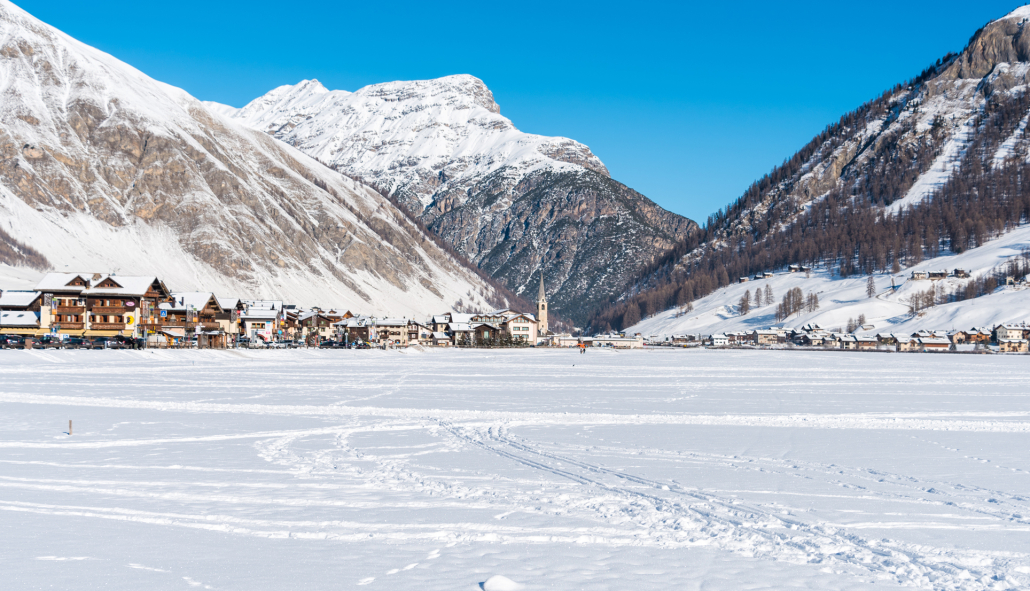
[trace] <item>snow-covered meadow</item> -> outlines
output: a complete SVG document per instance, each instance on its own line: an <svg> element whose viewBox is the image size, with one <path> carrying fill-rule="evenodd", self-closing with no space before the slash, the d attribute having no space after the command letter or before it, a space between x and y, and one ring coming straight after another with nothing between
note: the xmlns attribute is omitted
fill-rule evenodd
<svg viewBox="0 0 1030 591"><path fill-rule="evenodd" d="M948 293L964 286L968 280L951 277L941 281L910 281L911 272L964 269L974 277L988 274L1030 248L1030 225L1025 225L973 249L957 255L950 253L924 261L893 276L897 290L891 288L892 275L878 273L873 275L877 295L870 299L865 292L868 275L855 275L844 279L824 269L817 269L810 275L779 270L770 278L730 284L693 303L694 310L681 316L674 308L654 315L627 329L629 333L639 332L646 336L668 336L676 334L708 334L752 330L774 326L799 327L813 322L829 330L843 330L849 319L864 315L873 329L858 332L862 334L890 333L907 334L920 330L956 330L995 326L1001 323L1030 321L1030 289L1024 286L999 287L994 293L982 297L935 306L914 316L910 314L908 302L913 295L941 284ZM820 309L778 321L776 317L777 302L792 288L800 288L804 294L813 293L819 297ZM753 307L747 315L740 315L737 304L745 293L754 294L768 286L772 289L775 302Z"/></svg>
<svg viewBox="0 0 1030 591"><path fill-rule="evenodd" d="M503 575L530 589L1012 589L1030 587L1030 368L1025 357L826 352L665 350L627 351L408 351L0 351L0 563L5 589L476 589L492 575Z"/></svg>

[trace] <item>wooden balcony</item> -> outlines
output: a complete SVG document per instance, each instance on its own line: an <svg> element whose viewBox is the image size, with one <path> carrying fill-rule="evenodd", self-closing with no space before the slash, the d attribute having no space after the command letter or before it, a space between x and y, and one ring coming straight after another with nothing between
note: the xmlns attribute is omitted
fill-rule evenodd
<svg viewBox="0 0 1030 591"><path fill-rule="evenodd" d="M129 309L123 306L98 306L96 305L91 308L90 312L94 314L107 315L121 315L127 312Z"/></svg>
<svg viewBox="0 0 1030 591"><path fill-rule="evenodd" d="M85 313L85 308L82 306L56 306L52 308L52 314L71 315L79 315Z"/></svg>
<svg viewBox="0 0 1030 591"><path fill-rule="evenodd" d="M110 323L90 322L90 330L114 330L118 331L125 330L125 323Z"/></svg>
<svg viewBox="0 0 1030 591"><path fill-rule="evenodd" d="M84 323L80 322L55 322L54 325L59 326L59 330L65 331L84 330Z"/></svg>

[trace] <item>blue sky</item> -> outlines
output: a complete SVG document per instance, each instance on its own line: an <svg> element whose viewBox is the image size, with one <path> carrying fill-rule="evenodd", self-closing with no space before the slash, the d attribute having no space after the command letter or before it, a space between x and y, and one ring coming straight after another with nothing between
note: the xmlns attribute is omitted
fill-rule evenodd
<svg viewBox="0 0 1030 591"><path fill-rule="evenodd" d="M80 40L108 52L157 79L183 88L198 98L240 106L276 86L314 77L330 88L353 90L370 83L469 73L486 81L505 115L525 132L571 137L590 146L616 178L670 210L701 220L740 195L747 186L804 144L830 122L894 84L915 75L947 51L960 51L977 28L1017 7L1019 3L990 0L918 2L605 2L573 3L525 1L517 3L463 2L201 2L14 0L22 8Z"/></svg>

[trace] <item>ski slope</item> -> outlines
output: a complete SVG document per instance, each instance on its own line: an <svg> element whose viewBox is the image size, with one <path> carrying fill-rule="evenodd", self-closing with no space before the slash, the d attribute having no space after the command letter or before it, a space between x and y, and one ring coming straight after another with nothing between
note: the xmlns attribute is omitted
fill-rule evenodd
<svg viewBox="0 0 1030 591"><path fill-rule="evenodd" d="M977 248L958 255L950 254L925 261L893 276L897 290L891 290L891 274L874 274L877 296L869 299L866 292L867 274L841 279L823 269L814 270L810 278L803 273L776 272L772 278L732 284L694 302L694 310L678 318L676 309L664 311L626 329L628 333L668 336L675 334L711 334L758 329L773 326L799 327L814 322L826 329L845 328L849 319L864 314L872 329L858 332L865 335L886 332L906 334L921 330L944 330L992 327L1000 323L1030 321L1030 289L1017 286L999 288L995 293L974 299L940 305L923 311L916 317L909 314L908 300L914 293L924 291L942 281L910 281L912 271L928 271L965 269L974 277L988 272L1030 247L1030 226L1023 226ZM776 306L787 292L796 287L818 295L820 307L817 311L793 316L779 323L776 318ZM754 296L756 289L764 290L767 284L772 287L775 303L752 308L746 316L739 315L738 303L746 291ZM948 278L942 282L949 293L966 284L967 279Z"/></svg>
<svg viewBox="0 0 1030 591"><path fill-rule="evenodd" d="M319 351L0 351L0 563L6 588L201 589L474 589L509 579L527 589L628 590L651 589L1016 589L1030 586L1030 524L1027 365L1021 357L898 355L823 352L670 350L618 351Z"/></svg>

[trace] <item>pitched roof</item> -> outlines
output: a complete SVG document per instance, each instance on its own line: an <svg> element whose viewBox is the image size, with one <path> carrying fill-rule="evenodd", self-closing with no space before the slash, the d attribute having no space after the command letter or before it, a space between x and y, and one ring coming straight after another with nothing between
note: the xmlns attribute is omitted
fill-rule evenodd
<svg viewBox="0 0 1030 591"><path fill-rule="evenodd" d="M216 296L219 305L225 310L229 310L236 307L240 303L240 299L235 297L222 297Z"/></svg>
<svg viewBox="0 0 1030 591"><path fill-rule="evenodd" d="M85 295L108 295L141 296L147 293L151 285L158 279L154 276L135 276L101 275L99 278L90 282L91 287L81 292ZM96 287L107 279L110 279L121 287Z"/></svg>
<svg viewBox="0 0 1030 591"><path fill-rule="evenodd" d="M0 325L11 327L38 327L39 323L39 317L37 313L28 311L5 311L0 313Z"/></svg>
<svg viewBox="0 0 1030 591"><path fill-rule="evenodd" d="M87 287L72 287L67 284L80 277L89 287L91 274L67 273L47 273L36 286L36 290L41 291L66 290L67 291L81 291Z"/></svg>
<svg viewBox="0 0 1030 591"><path fill-rule="evenodd" d="M8 290L0 293L0 308L25 307L29 306L41 296L41 292L37 291L20 291Z"/></svg>
<svg viewBox="0 0 1030 591"><path fill-rule="evenodd" d="M173 301L173 305L171 309L193 309L200 310L207 306L214 296L211 292L177 292L171 294ZM217 298L215 298L216 303L217 305Z"/></svg>

